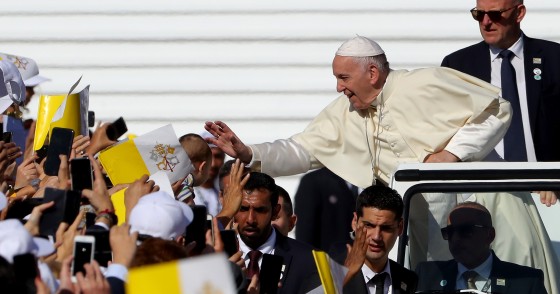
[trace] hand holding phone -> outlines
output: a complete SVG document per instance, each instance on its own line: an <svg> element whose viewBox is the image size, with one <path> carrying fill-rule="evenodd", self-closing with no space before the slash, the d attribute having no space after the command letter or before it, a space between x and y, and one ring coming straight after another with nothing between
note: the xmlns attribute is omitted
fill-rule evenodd
<svg viewBox="0 0 560 294"><path fill-rule="evenodd" d="M4 143L10 143L12 141L13 133L11 132L4 132L2 135L2 141L4 141Z"/></svg>
<svg viewBox="0 0 560 294"><path fill-rule="evenodd" d="M119 137L120 137L125 133L128 131L126 124L122 116L108 126L106 130L106 134L110 141L117 141Z"/></svg>
<svg viewBox="0 0 560 294"><path fill-rule="evenodd" d="M49 147L47 153L44 169L45 174L52 176L57 176L60 164L60 155L65 155L69 157L73 143L74 133L72 129L54 127L50 136Z"/></svg>
<svg viewBox="0 0 560 294"><path fill-rule="evenodd" d="M92 189L93 185L93 172L90 159L86 157L80 158L75 158L70 161L71 181L71 186L72 190L80 192L85 189Z"/></svg>
<svg viewBox="0 0 560 294"><path fill-rule="evenodd" d="M189 244L190 242L195 241L197 246L193 249L195 252L199 252L206 247L206 235L207 207L200 205L196 205L192 207L193 214L193 218L192 222L188 225L186 229L185 240L185 244Z"/></svg>
<svg viewBox="0 0 560 294"><path fill-rule="evenodd" d="M237 234L235 230L221 230L220 233L221 238L224 245L224 250L228 256L229 257L230 257L239 251L237 236Z"/></svg>
<svg viewBox="0 0 560 294"><path fill-rule="evenodd" d="M61 222L65 222L69 224L73 223L79 213L81 193L70 190L63 190L46 187L44 195L44 204L54 200L54 205L48 209L44 211L39 223L39 231L41 235L56 237L56 232Z"/></svg>
<svg viewBox="0 0 560 294"><path fill-rule="evenodd" d="M74 281L77 273L80 272L85 276L85 272L84 265L87 263L91 263L94 257L95 245L95 239L93 236L83 235L79 235L74 238L73 254L74 258L71 266L72 280Z"/></svg>
<svg viewBox="0 0 560 294"><path fill-rule="evenodd" d="M278 287L280 280L282 270L283 262L283 257L278 255L267 254L263 254L259 275L260 285L260 293L273 294L277 293Z"/></svg>

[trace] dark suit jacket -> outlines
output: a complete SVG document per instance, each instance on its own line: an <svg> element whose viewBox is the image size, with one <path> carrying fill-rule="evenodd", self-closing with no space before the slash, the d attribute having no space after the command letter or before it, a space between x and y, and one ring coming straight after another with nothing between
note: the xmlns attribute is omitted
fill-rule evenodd
<svg viewBox="0 0 560 294"><path fill-rule="evenodd" d="M414 272L407 269L396 262L389 259L390 265L389 265L391 274L392 284L392 293L397 294L415 293L417 286L418 278ZM362 273L358 272L345 286L343 290L344 293L353 294L367 294L368 292L365 280ZM346 243L341 242L333 245L329 251L329 256L339 263L343 265L347 255Z"/></svg>
<svg viewBox="0 0 560 294"><path fill-rule="evenodd" d="M276 242L274 250L274 254L283 257L284 271L283 269L281 280L282 286L277 293L281 294L284 293L288 294L301 293L312 290L320 285L320 281L318 278L318 273L312 253L313 248L307 244L282 235L276 230ZM311 278L313 281L309 282Z"/></svg>
<svg viewBox="0 0 560 294"><path fill-rule="evenodd" d="M524 63L527 98L530 126L533 138L537 161L560 161L560 135L560 116L558 112L560 108L560 44L544 40L530 38L524 36ZM483 41L477 44L464 48L449 55L444 58L441 65L455 69L479 78L490 83L491 77L491 63L488 44ZM537 80L533 71L538 68L542 71L541 79Z"/></svg>
<svg viewBox="0 0 560 294"><path fill-rule="evenodd" d="M297 240L308 243L321 250L326 251L330 248L333 243L343 241L350 241L349 232L352 230L351 223L355 209L355 205L356 197L349 188L344 180L326 168L321 169L311 172L303 176L295 196L295 212L298 218L295 234Z"/></svg>
<svg viewBox="0 0 560 294"><path fill-rule="evenodd" d="M532 268L502 261L496 257L492 252L494 258L490 276L492 293L523 293L538 294L547 293L544 284L544 276L542 270ZM418 291L455 291L458 268L455 260L448 261L441 261L423 262L419 264L415 272L419 275ZM445 287L440 285L445 283Z"/></svg>

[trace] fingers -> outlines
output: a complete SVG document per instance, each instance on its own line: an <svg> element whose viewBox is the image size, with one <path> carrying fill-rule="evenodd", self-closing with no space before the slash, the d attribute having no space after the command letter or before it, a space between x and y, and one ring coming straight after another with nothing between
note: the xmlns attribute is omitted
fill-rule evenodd
<svg viewBox="0 0 560 294"><path fill-rule="evenodd" d="M60 189L64 189L64 190L68 188L69 175L68 160L66 155L59 155L60 163L58 173L59 185Z"/></svg>
<svg viewBox="0 0 560 294"><path fill-rule="evenodd" d="M548 207L550 207L552 205L556 204L557 200L557 196L555 192L553 191L538 191L538 192L540 195L540 199L542 204L544 204Z"/></svg>
<svg viewBox="0 0 560 294"><path fill-rule="evenodd" d="M104 186L105 184L103 180L103 175L101 171L101 169L95 159L90 155L88 155L89 160L90 158L91 165L93 169L95 178L94 183L96 185L100 184L102 181Z"/></svg>

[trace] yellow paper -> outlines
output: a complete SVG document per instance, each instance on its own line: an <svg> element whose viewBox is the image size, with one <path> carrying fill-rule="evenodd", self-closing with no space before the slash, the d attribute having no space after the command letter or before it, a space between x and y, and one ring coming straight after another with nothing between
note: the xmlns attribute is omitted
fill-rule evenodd
<svg viewBox="0 0 560 294"><path fill-rule="evenodd" d="M181 286L179 278L179 271L178 262L169 262L155 265L147 266L131 269L128 276L127 284L125 288L127 294L161 293L181 293Z"/></svg>
<svg viewBox="0 0 560 294"><path fill-rule="evenodd" d="M64 114L61 119L53 123L51 123L54 116L66 97L66 95L44 95L40 98L38 115L36 123L36 127L34 141L34 150L38 150L42 148L48 136L54 127L59 127L73 129L75 136L81 134L80 96L80 93L69 95L64 112Z"/></svg>
<svg viewBox="0 0 560 294"><path fill-rule="evenodd" d="M110 179L113 184L114 185L126 183L131 183L139 178L143 175L151 175L135 145L133 140L127 140L100 152L99 156L99 160Z"/></svg>
<svg viewBox="0 0 560 294"><path fill-rule="evenodd" d="M125 191L127 188L120 190L115 193L111 195L111 201L112 201L115 212L118 218L118 225L119 225L123 224L126 220L126 208L124 202L124 195Z"/></svg>
<svg viewBox="0 0 560 294"><path fill-rule="evenodd" d="M325 252L321 251L313 250L312 252L315 260L316 266L318 270L321 282L323 286L325 293L330 294L335 294L337 293L332 276L328 260L328 256Z"/></svg>

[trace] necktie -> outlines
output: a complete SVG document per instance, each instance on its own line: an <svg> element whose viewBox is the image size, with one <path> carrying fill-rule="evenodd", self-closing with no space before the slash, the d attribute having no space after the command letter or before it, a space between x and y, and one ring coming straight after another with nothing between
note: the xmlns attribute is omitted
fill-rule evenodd
<svg viewBox="0 0 560 294"><path fill-rule="evenodd" d="M247 267L248 278L251 279L255 274L258 275L259 273L259 266L258 261L262 254L260 251L256 250L252 250L248 253L249 257L249 261L248 268Z"/></svg>
<svg viewBox="0 0 560 294"><path fill-rule="evenodd" d="M512 51L504 50L498 54L502 57L501 72L501 76L502 96L510 102L513 111L511 124L504 138L504 156L506 161L527 161L527 154L525 146L525 142L519 97L517 87L515 70L510 60L514 55Z"/></svg>
<svg viewBox="0 0 560 294"><path fill-rule="evenodd" d="M478 275L476 271L467 271L463 273L463 277L467 285L467 288L470 289L477 289L476 285L475 284L476 278Z"/></svg>
<svg viewBox="0 0 560 294"><path fill-rule="evenodd" d="M384 292L384 287L385 279L387 275L388 274L384 272L376 275L371 279L373 282L375 286L375 294L383 294Z"/></svg>

